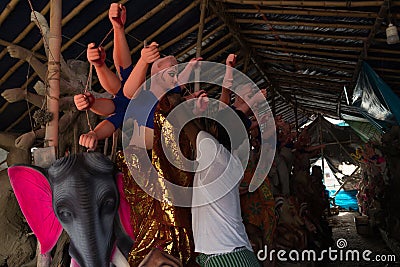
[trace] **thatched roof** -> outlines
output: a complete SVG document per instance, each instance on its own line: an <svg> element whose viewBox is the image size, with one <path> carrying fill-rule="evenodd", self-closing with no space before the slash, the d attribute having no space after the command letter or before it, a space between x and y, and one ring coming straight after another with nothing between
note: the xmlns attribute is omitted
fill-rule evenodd
<svg viewBox="0 0 400 267"><path fill-rule="evenodd" d="M362 62L366 61L396 93L400 95L400 44L387 45L385 32L390 18L392 23L397 25L400 18L400 1L310 1L306 0L284 1L208 0L206 4L204 25L199 24L201 0L150 0L137 1L122 0L128 11L126 28L129 43L134 60L138 58L144 40L158 42L163 54L173 54L183 63L194 57L199 27L203 27L202 56L205 60L223 63L228 53L239 53L239 63L237 68L253 79L260 87L270 87L269 103L273 110L293 123L297 117L300 124L312 114L319 113L338 117L340 112L355 114L355 110L347 104L343 89L345 85L350 96L355 84ZM45 58L40 32L30 20L30 7L28 1L8 0L0 2L0 93L8 88L21 87L26 83L30 89L38 78L31 70L27 79L28 64L11 58L5 47L12 42L33 51L39 56ZM65 59L75 59L86 60L85 46L91 42L99 43L112 28L108 18L108 9L111 1L69 0L63 1L62 42L62 53ZM9 104L0 96L0 130L18 132L30 130L26 102ZM32 7L49 18L50 1L35 0ZM111 66L112 40L111 34L104 43Z"/></svg>

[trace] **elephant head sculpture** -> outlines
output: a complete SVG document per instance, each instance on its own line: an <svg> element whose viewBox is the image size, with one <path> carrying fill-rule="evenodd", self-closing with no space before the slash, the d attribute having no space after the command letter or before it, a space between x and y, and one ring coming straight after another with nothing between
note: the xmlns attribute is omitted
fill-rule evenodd
<svg viewBox="0 0 400 267"><path fill-rule="evenodd" d="M48 169L41 169L33 166L23 165L16 165L8 169L10 180L21 209L34 233L38 239L41 246L41 254L47 253L54 247L63 229L67 232L70 237L69 253L72 258L71 266L87 267L91 266L108 267L112 261L116 266L129 266L126 258L133 243L133 235L130 223L130 207L124 196L123 189L122 174L117 173L112 162L102 154L93 152L72 155L58 160Z"/></svg>

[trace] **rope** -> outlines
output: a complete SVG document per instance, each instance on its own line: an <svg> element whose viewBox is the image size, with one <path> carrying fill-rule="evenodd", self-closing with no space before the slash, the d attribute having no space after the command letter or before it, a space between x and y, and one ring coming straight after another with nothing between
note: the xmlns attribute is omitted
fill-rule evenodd
<svg viewBox="0 0 400 267"><path fill-rule="evenodd" d="M113 28L111 28L107 34L105 36L100 42L98 46L98 47L102 46L102 45L109 36L113 31ZM81 57L82 55L86 50L86 45L85 48L75 59L77 59ZM78 44L85 46L83 44L79 43Z"/></svg>
<svg viewBox="0 0 400 267"><path fill-rule="evenodd" d="M32 116L29 103L28 100L28 95L27 86L29 78L31 65L29 64L28 63L28 68L26 78L26 80L24 84L22 89L26 91L25 100L27 107L28 111L28 115L30 123L31 129L32 132L35 133L34 131L34 127L33 123Z"/></svg>
<svg viewBox="0 0 400 267"><path fill-rule="evenodd" d="M89 92L88 91L88 89L91 88L91 84L93 71L93 64L90 64L89 73L88 72L88 77L85 88L84 87L83 93ZM86 109L85 111L86 115L87 123L90 131L93 131L93 128L90 122L88 110Z"/></svg>
<svg viewBox="0 0 400 267"><path fill-rule="evenodd" d="M34 15L35 20L37 23L39 29L42 36L43 42L46 49L47 46L49 53L49 57L51 57L53 62L55 62L55 58L52 53L50 49L49 48L49 44L48 44L43 31L42 28L43 27L40 27L39 21L37 17L35 12L34 11L33 6L31 2L31 0L27 0L29 4L31 11Z"/></svg>

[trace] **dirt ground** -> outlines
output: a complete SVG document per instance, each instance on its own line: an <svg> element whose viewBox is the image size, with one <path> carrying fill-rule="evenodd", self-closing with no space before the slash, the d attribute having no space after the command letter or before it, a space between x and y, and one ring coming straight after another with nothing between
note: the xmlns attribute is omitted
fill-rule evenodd
<svg viewBox="0 0 400 267"><path fill-rule="evenodd" d="M329 261L330 258L326 252L323 257L325 261L319 261L311 263L296 263L280 262L276 265L279 267L334 267L338 266L351 267L359 267L363 266L372 267L395 267L400 266L400 259L398 258L391 262L378 262L374 260L376 256L390 257L394 254L387 246L381 237L379 233L373 234L369 236L361 235L357 233L354 217L360 215L356 212L339 211L339 215L329 216L328 219L329 223L332 228L334 244L331 248L333 250L337 250L337 252L332 252L331 256L337 255L337 260L333 261ZM362 253L366 250L372 251L370 255L366 255L372 260L368 262L362 259ZM353 251L358 250L360 261L354 260L356 254L347 253L347 257L348 261L346 261L346 251ZM340 251L342 251L342 260L340 260ZM343 248L338 250L337 244ZM316 255L319 257L320 253Z"/></svg>
<svg viewBox="0 0 400 267"><path fill-rule="evenodd" d="M356 225L353 218L359 214L356 212L352 212L340 211L339 215L328 217L329 223L332 226L333 236L335 247L331 249L336 249L337 242L343 242L343 238L347 242L347 246L342 249L344 254L343 258L345 258L346 250L356 250L360 252L360 262L352 261L338 261L326 264L319 264L318 266L330 267L333 266L341 266L350 267L365 266L372 267L385 266L389 267L400 266L400 259L398 258L393 262L378 262L374 260L376 256L383 258L394 254L387 246L381 237L379 233L371 233L371 235L365 236L357 234ZM362 259L362 252L369 249L372 253L368 257L372 260L369 262ZM349 256L350 260L351 256Z"/></svg>

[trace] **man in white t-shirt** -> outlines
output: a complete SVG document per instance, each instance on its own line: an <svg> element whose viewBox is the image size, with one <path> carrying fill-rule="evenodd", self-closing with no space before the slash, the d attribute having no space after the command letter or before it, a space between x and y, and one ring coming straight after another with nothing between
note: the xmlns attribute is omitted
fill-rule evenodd
<svg viewBox="0 0 400 267"><path fill-rule="evenodd" d="M197 152L197 160L198 164L194 180L194 187L192 203L192 222L195 247L195 251L200 253L196 261L203 267L255 267L260 265L253 251L246 233L244 225L242 221L239 194L239 183L243 176L243 169L240 161L236 156L232 154L211 135L205 131L200 131L197 136L196 142Z"/></svg>

